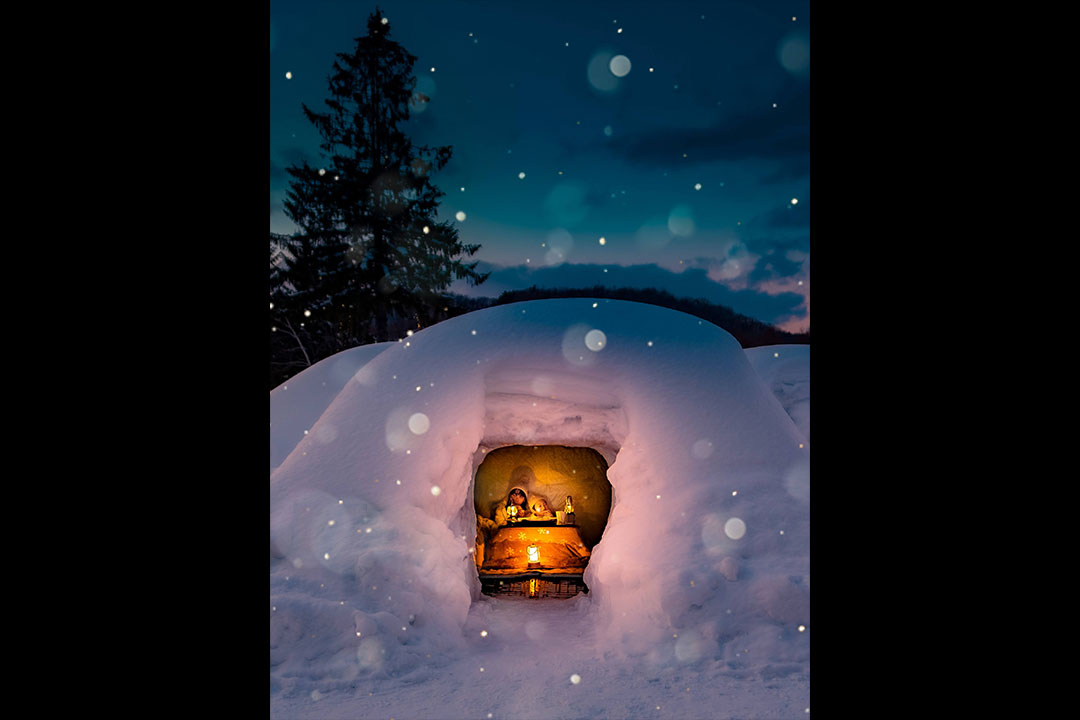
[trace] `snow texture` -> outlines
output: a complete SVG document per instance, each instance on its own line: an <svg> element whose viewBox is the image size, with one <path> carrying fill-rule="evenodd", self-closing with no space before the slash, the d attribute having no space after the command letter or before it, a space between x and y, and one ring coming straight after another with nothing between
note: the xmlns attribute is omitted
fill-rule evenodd
<svg viewBox="0 0 1080 720"><path fill-rule="evenodd" d="M804 717L809 705L809 489L808 362L768 372L766 348L748 354L727 332L699 318L650 305L603 299L556 299L492 307L445 321L384 347L357 348L319 363L272 392L270 566L271 712L274 717L619 717L711 716L717 703L740 717ZM486 452L508 444L588 446L606 456L613 493L609 522L584 574L590 593L567 600L494 599L481 595L474 559L473 477ZM791 377L806 385L805 427L774 392Z"/></svg>
<svg viewBox="0 0 1080 720"><path fill-rule="evenodd" d="M745 349L748 360L791 418L806 439L810 440L810 345L776 345Z"/></svg>
<svg viewBox="0 0 1080 720"><path fill-rule="evenodd" d="M347 383L371 358L394 344L388 342L360 346L338 353L311 366L270 392L270 468L272 472L284 460Z"/></svg>

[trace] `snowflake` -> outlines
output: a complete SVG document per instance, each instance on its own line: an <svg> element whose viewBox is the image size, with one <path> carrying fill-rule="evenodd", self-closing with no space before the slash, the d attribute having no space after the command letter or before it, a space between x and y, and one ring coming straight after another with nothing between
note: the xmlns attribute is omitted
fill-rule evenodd
<svg viewBox="0 0 1080 720"><path fill-rule="evenodd" d="M524 541L527 539L527 534L523 531L519 531L518 535L518 539Z"/></svg>

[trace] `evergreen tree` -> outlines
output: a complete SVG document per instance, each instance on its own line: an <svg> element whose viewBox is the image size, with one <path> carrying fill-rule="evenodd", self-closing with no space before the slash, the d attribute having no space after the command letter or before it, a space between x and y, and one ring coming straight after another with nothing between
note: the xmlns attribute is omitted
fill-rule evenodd
<svg viewBox="0 0 1080 720"><path fill-rule="evenodd" d="M284 205L287 216L301 229L285 241L279 288L290 296L280 306L294 315L306 310L305 329L326 323L334 351L368 342L390 340L388 320L408 318L411 328L423 323L445 304L442 294L456 278L478 285L487 277L461 258L474 255L480 245L463 243L451 221L435 221L441 192L430 178L451 159L452 147L415 146L400 128L408 120L410 103L428 100L416 91L412 67L417 59L389 37L391 29L378 7L367 21L367 36L356 38L353 52L336 54L324 113L301 107L321 135L325 164L317 169L306 162L286 168L292 179Z"/></svg>

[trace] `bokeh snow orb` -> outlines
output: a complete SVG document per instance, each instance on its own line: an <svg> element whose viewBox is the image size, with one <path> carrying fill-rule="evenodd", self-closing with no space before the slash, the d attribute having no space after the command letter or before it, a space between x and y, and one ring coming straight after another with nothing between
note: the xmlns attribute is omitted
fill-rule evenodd
<svg viewBox="0 0 1080 720"><path fill-rule="evenodd" d="M734 517L727 520L724 525L724 533L730 538L734 540L742 539L746 532L746 524L741 518Z"/></svg>
<svg viewBox="0 0 1080 720"><path fill-rule="evenodd" d="M581 676L575 673L570 676L570 682L575 685L581 683Z"/></svg>
<svg viewBox="0 0 1080 720"><path fill-rule="evenodd" d="M437 93L437 85L433 78L427 75L422 75L416 82L412 96L410 97L409 106L410 111L418 114L424 112Z"/></svg>
<svg viewBox="0 0 1080 720"><path fill-rule="evenodd" d="M361 640L356 654L359 665L363 668L374 671L381 669L385 653L385 649L377 637L368 637Z"/></svg>
<svg viewBox="0 0 1080 720"><path fill-rule="evenodd" d="M810 61L810 50L808 38L802 33L793 33L782 40L778 48L778 58L781 65L790 73L797 76L803 76L808 73Z"/></svg>
<svg viewBox="0 0 1080 720"><path fill-rule="evenodd" d="M423 413L415 413L409 417L408 424L409 430L416 435L421 435L427 432L430 426L430 419Z"/></svg>
<svg viewBox="0 0 1080 720"><path fill-rule="evenodd" d="M711 513L706 515L702 522L701 538L704 546L709 554L714 555L724 553L728 547L727 537L724 532L724 520L715 514Z"/></svg>
<svg viewBox="0 0 1080 720"><path fill-rule="evenodd" d="M400 407L393 410L388 414L385 424L385 440L387 448L394 452L399 452L408 450L415 446L417 438L411 427L410 420L414 412Z"/></svg>
<svg viewBox="0 0 1080 720"><path fill-rule="evenodd" d="M696 229L695 223L693 217L692 209L687 205L679 205L674 208L669 215L667 225L671 233L675 235L684 237L693 235Z"/></svg>
<svg viewBox="0 0 1080 720"><path fill-rule="evenodd" d="M675 644L674 652L677 659L683 663L692 663L701 659L705 651L706 647L705 641L698 632L687 629L680 632Z"/></svg>
<svg viewBox="0 0 1080 720"><path fill-rule="evenodd" d="M535 619L527 622L525 626L525 633L529 639L535 642L539 642L543 641L547 633L547 625L541 620Z"/></svg>
<svg viewBox="0 0 1080 720"><path fill-rule="evenodd" d="M609 63L609 68L612 74L620 78L625 76L631 71L631 62L626 56L621 54L613 57Z"/></svg>
<svg viewBox="0 0 1080 720"><path fill-rule="evenodd" d="M571 364L577 366L587 366L595 362L597 355L586 343L586 337L594 328L588 325L576 324L568 329L563 337L562 346L563 357Z"/></svg>
<svg viewBox="0 0 1080 720"><path fill-rule="evenodd" d="M531 383L531 389L534 395L541 397L549 397L553 394L555 387L553 380L546 376L541 375L534 378Z"/></svg>
<svg viewBox="0 0 1080 720"><path fill-rule="evenodd" d="M337 436L337 428L331 423L327 422L323 422L315 429L314 434L315 440L322 445L326 445L332 442Z"/></svg>
<svg viewBox="0 0 1080 720"><path fill-rule="evenodd" d="M587 79L591 87L597 91L607 94L616 91L619 86L619 79L610 71L610 64L613 58L612 53L601 51L593 55L587 66L586 73Z"/></svg>
<svg viewBox="0 0 1080 720"><path fill-rule="evenodd" d="M598 352L606 346L606 335L600 330L594 329L585 334L585 344L592 352Z"/></svg>
<svg viewBox="0 0 1080 720"><path fill-rule="evenodd" d="M673 235L669 229L667 219L660 217L653 217L646 221L635 233L635 240L640 249L648 251L658 250L668 245L673 240Z"/></svg>
<svg viewBox="0 0 1080 720"><path fill-rule="evenodd" d="M558 265L565 261L569 255L574 245L574 237L566 230L561 228L557 228L547 235L545 241L545 246L548 247L544 260L547 265Z"/></svg>
<svg viewBox="0 0 1080 720"><path fill-rule="evenodd" d="M810 498L810 470L809 463L804 461L793 464L786 471L783 480L784 487L790 496L799 500L808 502Z"/></svg>
<svg viewBox="0 0 1080 720"><path fill-rule="evenodd" d="M711 456L714 450L714 445L710 440L702 438L696 441L691 448L691 455L697 459L705 459Z"/></svg>
<svg viewBox="0 0 1080 720"><path fill-rule="evenodd" d="M455 216L458 221L461 222L465 221L466 217L467 217L465 212L463 211L458 211Z"/></svg>
<svg viewBox="0 0 1080 720"><path fill-rule="evenodd" d="M544 208L555 225L566 227L572 227L580 223L588 216L589 208L586 200L588 193L588 188L580 182L568 181L555 186L547 195L544 202Z"/></svg>

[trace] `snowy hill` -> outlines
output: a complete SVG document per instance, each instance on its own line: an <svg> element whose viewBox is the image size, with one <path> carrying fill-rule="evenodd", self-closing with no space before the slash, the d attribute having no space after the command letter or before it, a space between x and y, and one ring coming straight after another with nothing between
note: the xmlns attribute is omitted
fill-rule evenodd
<svg viewBox="0 0 1080 720"><path fill-rule="evenodd" d="M649 305L611 300L567 299L533 301L489 308L439 323L403 341L328 359L272 392L271 455L271 709L273 717L524 718L611 717L804 717L809 704L809 506L808 372L770 369L726 332L695 317ZM487 451L509 445L558 445L593 448L607 460L613 500L608 521L584 574L590 592L567 600L496 599L480 594L473 548L476 525L471 483ZM773 386L805 373L806 427L797 427Z"/></svg>

